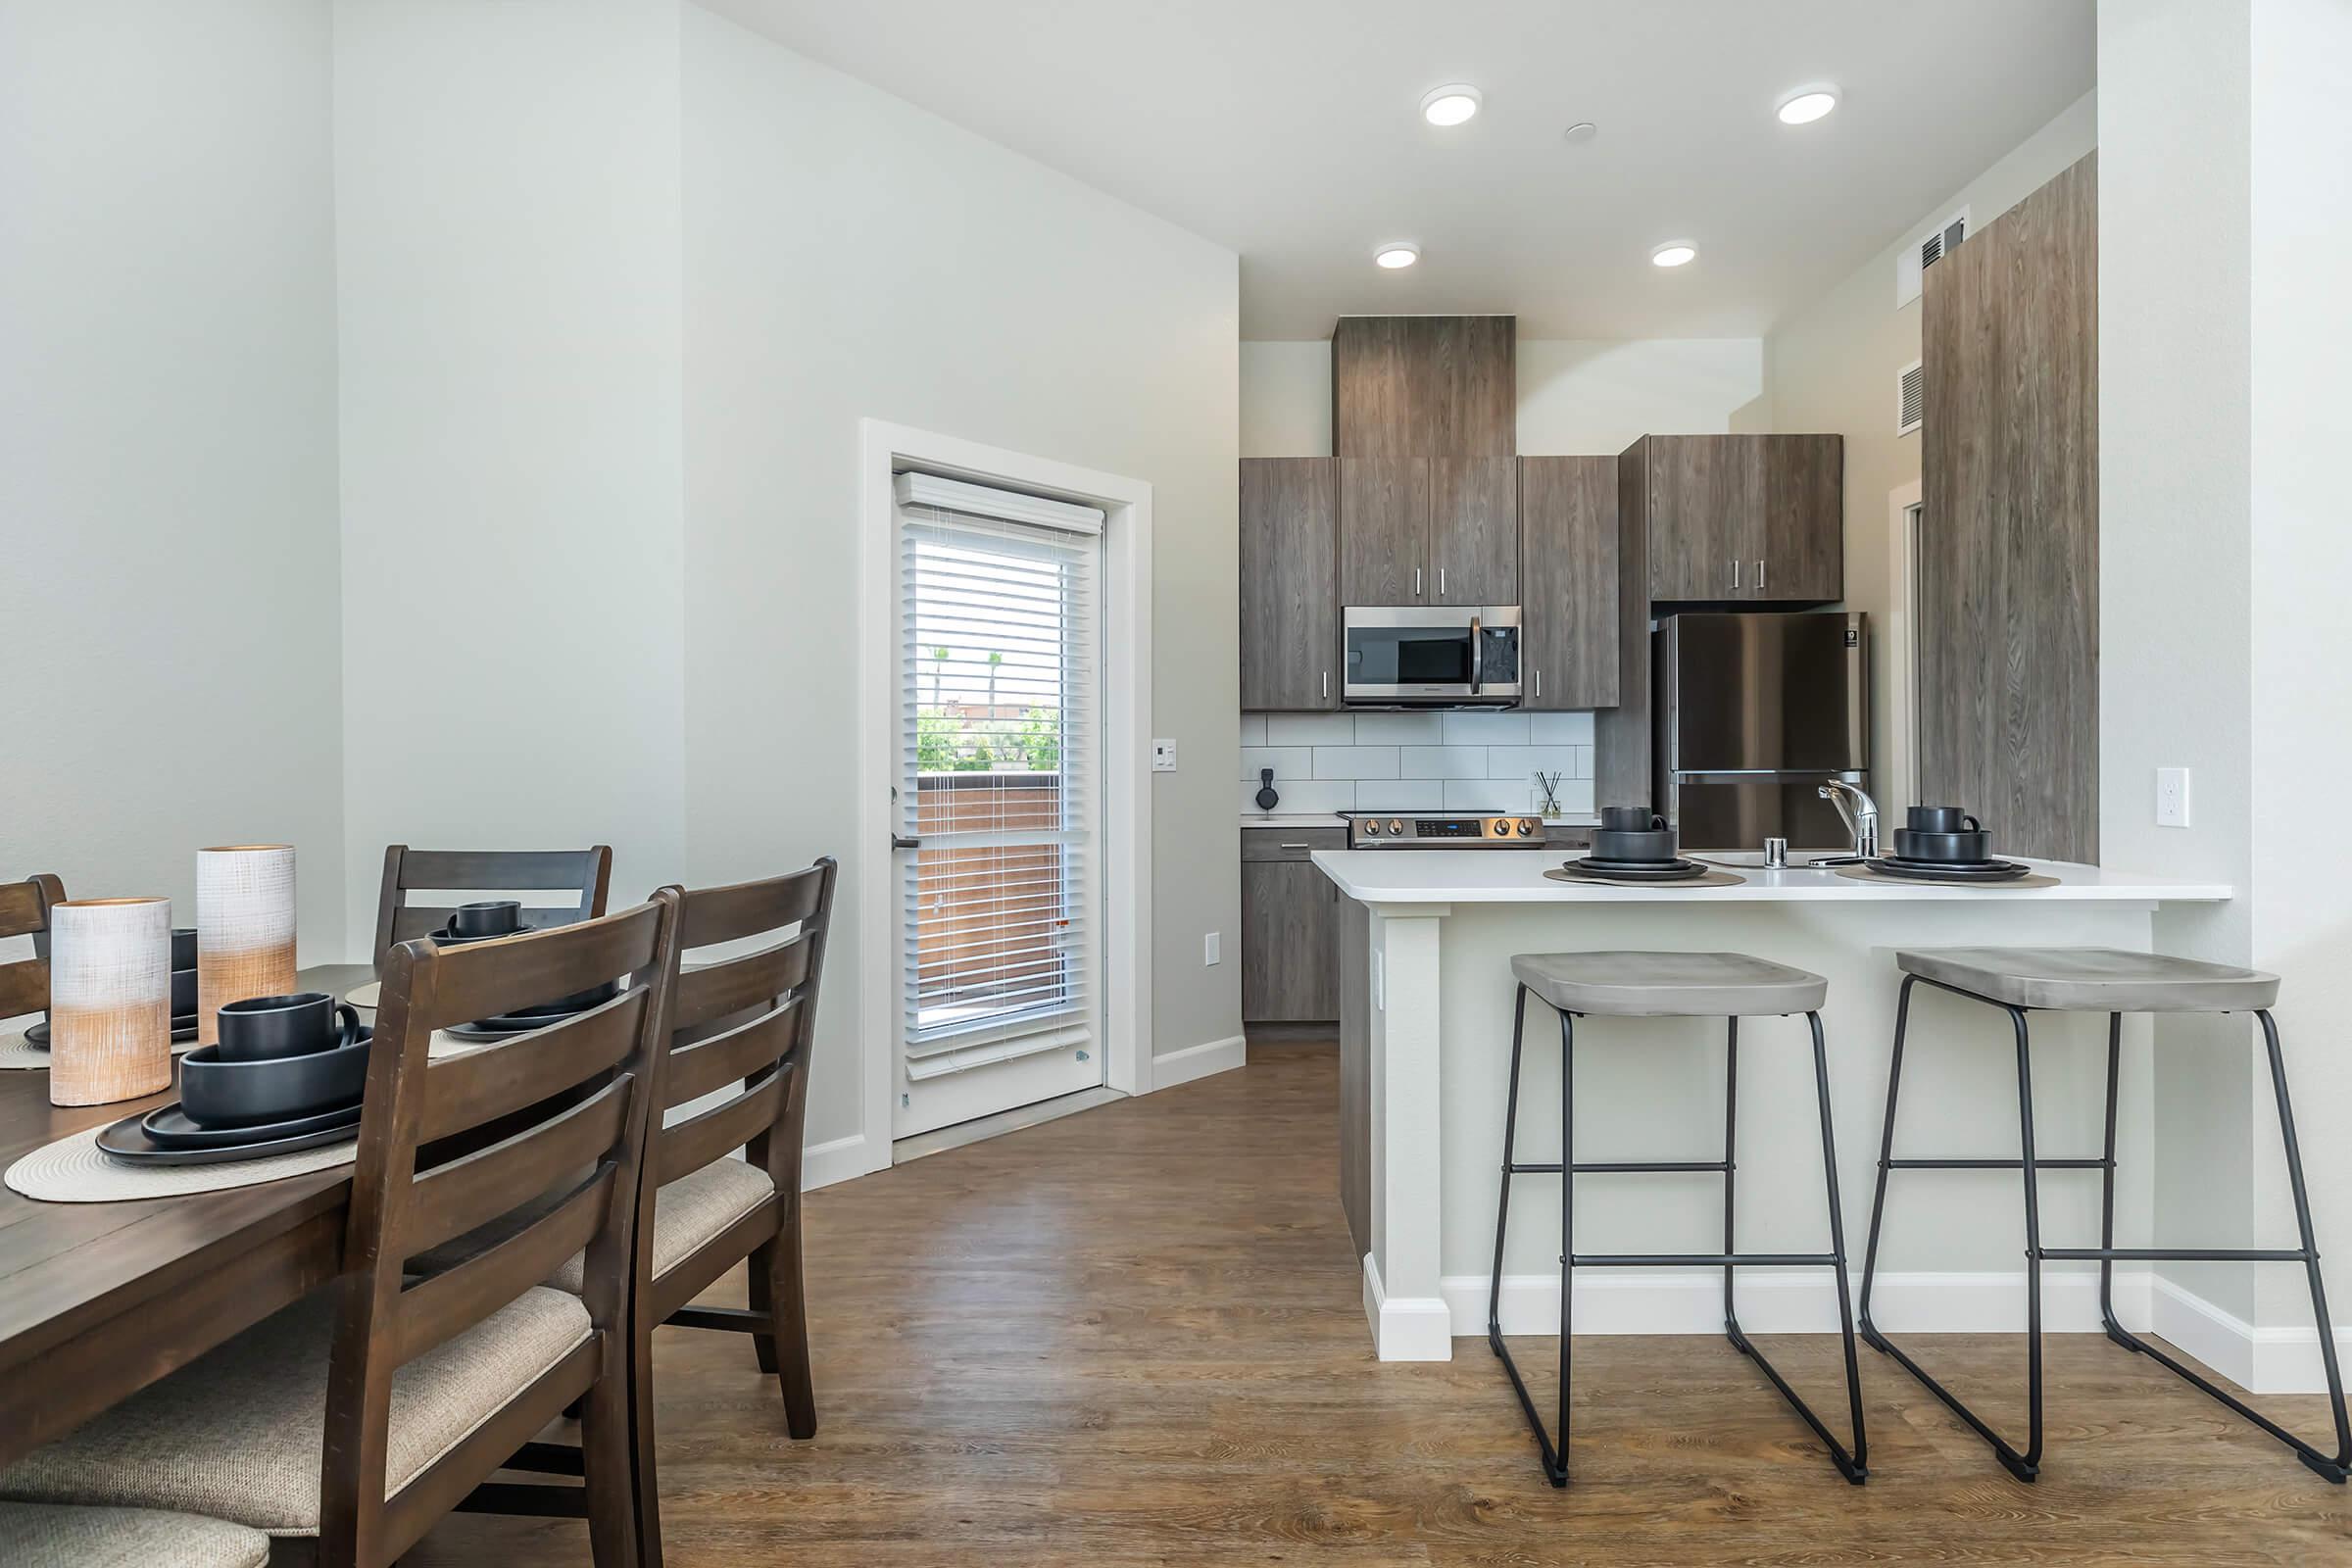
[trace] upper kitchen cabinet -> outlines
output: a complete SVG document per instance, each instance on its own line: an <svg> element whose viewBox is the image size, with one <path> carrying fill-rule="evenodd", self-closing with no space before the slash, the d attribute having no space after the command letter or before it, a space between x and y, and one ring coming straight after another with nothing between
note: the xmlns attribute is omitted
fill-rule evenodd
<svg viewBox="0 0 2352 1568"><path fill-rule="evenodd" d="M1515 317L1349 317L1339 319L1333 334L1334 450L1340 458L1509 457L1516 454Z"/></svg>
<svg viewBox="0 0 2352 1568"><path fill-rule="evenodd" d="M1430 461L1426 458L1342 458L1336 459L1339 478L1339 603L1356 606L1403 606L1430 602Z"/></svg>
<svg viewBox="0 0 2352 1568"><path fill-rule="evenodd" d="M1337 662L1340 635L1337 612L1338 528L1337 461L1331 458L1247 459L1240 463L1240 631L1241 706L1246 710L1313 710L1336 709L1341 685Z"/></svg>
<svg viewBox="0 0 2352 1568"><path fill-rule="evenodd" d="M1613 708L1620 702L1619 460L1605 457L1530 457L1518 459L1522 609L1522 709L1552 710Z"/></svg>
<svg viewBox="0 0 2352 1568"><path fill-rule="evenodd" d="M1842 440L1837 435L1645 436L1636 447L1645 469L1646 518L1637 519L1647 531L1649 596L1655 602L1722 602L1827 603L1842 596Z"/></svg>
<svg viewBox="0 0 2352 1568"><path fill-rule="evenodd" d="M1520 593L1520 552L1518 460L1507 457L1440 456L1431 460L1431 509L1427 575L1430 603L1481 606L1517 605Z"/></svg>

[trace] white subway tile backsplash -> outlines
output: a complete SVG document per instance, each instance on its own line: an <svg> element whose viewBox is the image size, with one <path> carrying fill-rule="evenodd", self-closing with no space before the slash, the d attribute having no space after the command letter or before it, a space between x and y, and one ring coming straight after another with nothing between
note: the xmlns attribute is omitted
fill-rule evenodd
<svg viewBox="0 0 2352 1568"><path fill-rule="evenodd" d="M1444 740L1444 715L1439 713L1397 712L1366 712L1353 715L1356 745L1439 745Z"/></svg>
<svg viewBox="0 0 2352 1568"><path fill-rule="evenodd" d="M1525 715L1529 726L1528 743L1535 745L1572 745L1591 746L1594 741L1594 719L1591 711L1533 713Z"/></svg>
<svg viewBox="0 0 2352 1568"><path fill-rule="evenodd" d="M1571 777L1582 776L1584 770L1580 766L1580 749L1574 746L1494 746L1488 748L1487 775L1499 778L1525 774L1532 781L1532 773L1539 769L1546 772L1557 771Z"/></svg>
<svg viewBox="0 0 2352 1568"><path fill-rule="evenodd" d="M1360 745L1335 747L1318 746L1313 749L1313 776L1320 779L1396 779L1399 775L1399 749L1396 746Z"/></svg>
<svg viewBox="0 0 2352 1568"><path fill-rule="evenodd" d="M1358 785L1358 809L1406 811L1417 810L1441 810L1445 807L1443 782L1435 779L1367 782Z"/></svg>
<svg viewBox="0 0 2352 1568"><path fill-rule="evenodd" d="M1246 712L1240 715L1240 744L1245 747L1266 745L1266 714Z"/></svg>
<svg viewBox="0 0 2352 1568"><path fill-rule="evenodd" d="M1448 779L1444 782L1444 808L1449 811L1522 811L1529 809L1532 797L1532 781L1524 783L1510 780L1476 779Z"/></svg>
<svg viewBox="0 0 2352 1568"><path fill-rule="evenodd" d="M1594 811L1594 780L1589 778L1562 780L1556 797L1564 813L1589 815Z"/></svg>
<svg viewBox="0 0 2352 1568"><path fill-rule="evenodd" d="M1354 715L1344 713L1327 714L1266 714L1268 744L1279 747L1296 746L1346 746L1354 743Z"/></svg>
<svg viewBox="0 0 2352 1568"><path fill-rule="evenodd" d="M1336 812L1354 808L1354 783L1348 781L1326 781L1301 779L1286 783L1278 780L1276 786L1280 801L1274 811L1286 813ZM1254 778L1239 786L1240 811L1246 815L1262 814L1254 800L1257 784Z"/></svg>
<svg viewBox="0 0 2352 1568"><path fill-rule="evenodd" d="M1272 767L1275 771L1277 785L1292 778L1304 779L1313 776L1313 750L1304 746L1257 747L1245 746L1241 751L1241 778L1255 785L1263 768Z"/></svg>
<svg viewBox="0 0 2352 1568"><path fill-rule="evenodd" d="M1399 776L1411 778L1484 778L1487 774L1487 750L1481 746L1408 746L1400 749Z"/></svg>
<svg viewBox="0 0 2352 1568"><path fill-rule="evenodd" d="M1528 743L1529 715L1517 712L1448 712L1443 715L1445 743L1450 746L1473 745L1524 745Z"/></svg>

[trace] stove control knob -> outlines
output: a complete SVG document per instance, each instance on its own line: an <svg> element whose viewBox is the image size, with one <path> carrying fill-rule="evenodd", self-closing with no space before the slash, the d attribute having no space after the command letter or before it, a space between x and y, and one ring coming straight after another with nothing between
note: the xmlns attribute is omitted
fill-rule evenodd
<svg viewBox="0 0 2352 1568"><path fill-rule="evenodd" d="M1523 818L1516 823L1516 830L1519 836L1524 837L1531 836L1536 828L1533 819Z"/></svg>
<svg viewBox="0 0 2352 1568"><path fill-rule="evenodd" d="M1499 838L1509 836L1511 825L1509 819L1503 818L1494 818L1490 821L1489 830L1492 835Z"/></svg>
<svg viewBox="0 0 2352 1568"><path fill-rule="evenodd" d="M1391 819L1388 825L1388 830L1391 835L1395 836L1403 834L1403 825L1399 819Z"/></svg>

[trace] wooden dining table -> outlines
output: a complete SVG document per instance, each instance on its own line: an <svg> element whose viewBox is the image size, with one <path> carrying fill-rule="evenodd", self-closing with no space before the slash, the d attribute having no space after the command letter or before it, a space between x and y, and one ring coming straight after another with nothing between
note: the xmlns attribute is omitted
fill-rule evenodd
<svg viewBox="0 0 2352 1568"><path fill-rule="evenodd" d="M0 1187L0 1465L13 1461L340 1275L352 1168L349 1164L238 1189L160 1199L99 1203L47 1203ZM53 1141L170 1102L172 1091L143 1100L87 1107L52 1107L46 1071L0 1071L0 1168ZM367 963L305 967L299 977L302 988L341 995L374 976Z"/></svg>

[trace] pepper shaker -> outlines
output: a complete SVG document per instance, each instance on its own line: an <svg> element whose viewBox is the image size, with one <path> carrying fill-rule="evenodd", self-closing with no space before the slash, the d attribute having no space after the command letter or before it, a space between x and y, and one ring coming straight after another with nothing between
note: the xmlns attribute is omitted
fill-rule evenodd
<svg viewBox="0 0 2352 1568"><path fill-rule="evenodd" d="M1767 837L1764 843L1763 863L1766 868L1787 868L1788 841L1784 837Z"/></svg>

